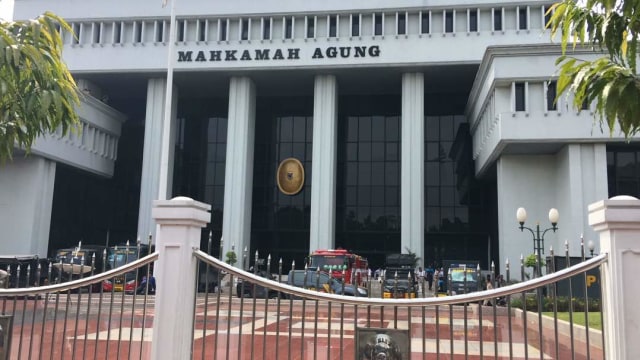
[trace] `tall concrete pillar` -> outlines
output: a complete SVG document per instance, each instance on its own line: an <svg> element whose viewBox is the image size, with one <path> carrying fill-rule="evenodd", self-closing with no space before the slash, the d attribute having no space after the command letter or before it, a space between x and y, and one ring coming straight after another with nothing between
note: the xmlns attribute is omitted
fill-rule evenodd
<svg viewBox="0 0 640 360"><path fill-rule="evenodd" d="M402 77L402 109L401 132L401 245L400 251L404 253L408 248L419 257L424 258L424 75L420 73L404 73Z"/></svg>
<svg viewBox="0 0 640 360"><path fill-rule="evenodd" d="M160 198L165 199L170 196L171 192L173 171L173 162L174 136L168 136L169 143L163 144L164 111L166 102L166 79L152 79L148 80L143 153L138 224L138 236L143 239L150 234L155 237L155 224L151 216L151 210L153 201ZM175 127L177 107L177 92L174 87L172 92L170 128L172 134ZM169 164L161 164L161 156L163 149L169 152ZM164 181L167 187L160 192L160 179L161 173L168 178ZM166 172L161 171L161 166L167 166Z"/></svg>
<svg viewBox="0 0 640 360"><path fill-rule="evenodd" d="M250 247L250 240L252 205L253 174L255 125L255 114L256 94L255 85L249 77L233 77L230 82L227 141L223 222L223 257L233 247L239 261L236 265L241 266L243 249Z"/></svg>
<svg viewBox="0 0 640 360"><path fill-rule="evenodd" d="M15 156L13 160L4 164L0 164L0 227L2 234L0 244L0 254L7 255L37 255L41 257L47 257L47 253L51 219L56 169L56 162L32 154L27 157Z"/></svg>
<svg viewBox="0 0 640 360"><path fill-rule="evenodd" d="M153 323L152 359L184 359L189 357L192 351L194 330L193 322L196 288L195 281L197 270L197 260L193 255L193 249L200 246L201 229L210 221L210 205L198 202L186 197L177 197L171 200L154 200L153 217L158 225L158 232L156 242L156 250L160 253L154 271L158 286L155 301L155 315Z"/></svg>
<svg viewBox="0 0 640 360"><path fill-rule="evenodd" d="M640 272L640 220L640 200L629 196L620 196L607 200L600 201L589 205L589 223L600 236L600 252L608 254L608 260L601 267L602 314L604 319L603 328L605 332L605 359L640 359L640 327L637 322L640 317L640 308L636 303L640 297L640 289L637 285L637 276Z"/></svg>
<svg viewBox="0 0 640 360"><path fill-rule="evenodd" d="M337 81L334 75L319 75L315 77L314 98L313 143L311 198L310 250L335 248L335 223L337 148Z"/></svg>

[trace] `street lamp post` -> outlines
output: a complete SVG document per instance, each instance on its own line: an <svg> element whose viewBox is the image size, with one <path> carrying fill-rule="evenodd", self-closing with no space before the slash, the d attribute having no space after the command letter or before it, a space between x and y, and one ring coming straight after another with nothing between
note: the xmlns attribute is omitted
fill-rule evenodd
<svg viewBox="0 0 640 360"><path fill-rule="evenodd" d="M590 256L592 257L594 256L595 244L593 241L594 240L589 240L588 243L588 248L590 252Z"/></svg>
<svg viewBox="0 0 640 360"><path fill-rule="evenodd" d="M556 231L559 218L559 213L557 209L553 208L549 210L548 217L552 227L542 230L541 231L539 223L536 223L535 229L524 226L527 216L526 210L522 207L517 209L516 218L520 225L519 227L522 232L525 229L529 230L533 236L534 252L537 257L536 265L537 271L536 273L537 277L542 276L541 265L542 255L544 252L544 235L550 230Z"/></svg>

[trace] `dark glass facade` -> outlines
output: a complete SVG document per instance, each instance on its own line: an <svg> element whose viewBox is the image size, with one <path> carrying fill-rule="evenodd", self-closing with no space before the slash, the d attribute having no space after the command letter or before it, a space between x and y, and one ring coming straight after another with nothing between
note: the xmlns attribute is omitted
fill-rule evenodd
<svg viewBox="0 0 640 360"><path fill-rule="evenodd" d="M292 260L301 261L309 254L309 239L310 219L313 121L313 97L258 97L256 115L251 238L251 257L257 250L262 258L270 254L274 263L281 259L287 268ZM305 184L301 191L294 195L285 195L278 189L276 175L279 164L284 160L292 157L297 159L303 164L305 172Z"/></svg>
<svg viewBox="0 0 640 360"><path fill-rule="evenodd" d="M608 186L608 192L609 198L620 195L629 195L640 199L640 146L636 144L621 145L609 145L607 148L607 164Z"/></svg>
<svg viewBox="0 0 640 360"><path fill-rule="evenodd" d="M400 147L400 96L391 95L387 96L343 96L339 98L337 175L336 188L336 247L342 247L367 257L372 264L383 265L385 253L400 252L400 164L401 160Z"/></svg>
<svg viewBox="0 0 640 360"><path fill-rule="evenodd" d="M425 137L425 225L424 264L441 265L443 260L479 260L483 268L488 268L486 261L489 255L489 249L497 250L497 242L491 243L491 234L497 232L495 205L496 194L495 183L491 182L484 184L476 180L471 150L471 139L466 118L462 115L426 116Z"/></svg>
<svg viewBox="0 0 640 360"><path fill-rule="evenodd" d="M173 187L173 196L186 196L211 205L211 222L203 231L201 249L208 249L208 235L212 235L212 253L217 255L219 251L219 240L222 235L222 218L224 203L225 166L226 162L227 116L228 99L196 99L180 99L180 104L176 130Z"/></svg>

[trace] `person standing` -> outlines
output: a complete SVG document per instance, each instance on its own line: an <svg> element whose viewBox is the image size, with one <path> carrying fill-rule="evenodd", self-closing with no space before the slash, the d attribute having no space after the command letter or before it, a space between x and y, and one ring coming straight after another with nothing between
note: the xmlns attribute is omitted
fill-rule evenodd
<svg viewBox="0 0 640 360"><path fill-rule="evenodd" d="M491 276L489 273L486 277L486 290L491 290L494 288L491 280ZM484 305L492 305L493 302L492 299L486 299Z"/></svg>
<svg viewBox="0 0 640 360"><path fill-rule="evenodd" d="M429 291L433 291L432 290L434 275L434 271L432 267L431 267L426 270L426 280L428 284L428 287Z"/></svg>

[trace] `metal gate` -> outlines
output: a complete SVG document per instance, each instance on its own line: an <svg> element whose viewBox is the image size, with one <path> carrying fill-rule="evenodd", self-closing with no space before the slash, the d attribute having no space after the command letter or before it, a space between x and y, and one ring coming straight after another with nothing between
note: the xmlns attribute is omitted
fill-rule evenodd
<svg viewBox="0 0 640 360"><path fill-rule="evenodd" d="M468 359L603 359L603 334L593 315L601 318L600 299L590 299L586 292L565 297L556 295L559 281L588 283L586 271L596 268L608 259L605 253L570 267L529 281L497 287L491 290L452 296L409 299L385 299L375 293L375 283L368 283L368 297L337 295L288 285L280 263L278 274L272 279L238 269L197 249L194 254L201 262L200 281L204 273L204 287L195 299L193 358L209 359ZM589 319L580 326L577 321L579 317Z"/></svg>

